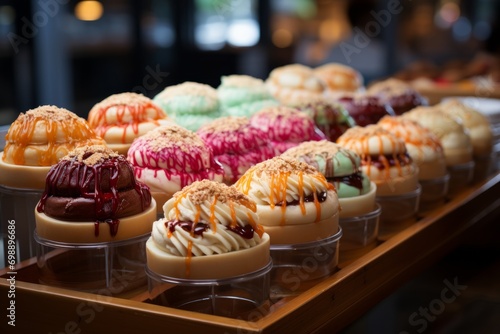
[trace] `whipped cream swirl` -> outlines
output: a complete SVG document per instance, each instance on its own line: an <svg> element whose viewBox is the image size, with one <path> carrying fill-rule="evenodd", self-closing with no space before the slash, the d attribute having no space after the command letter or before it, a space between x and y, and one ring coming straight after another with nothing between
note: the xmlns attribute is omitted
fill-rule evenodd
<svg viewBox="0 0 500 334"><path fill-rule="evenodd" d="M263 231L262 227L258 224L258 218L255 203L250 200L234 188L217 182L203 180L192 184L175 194L173 198L166 202L164 206L165 217L153 223L152 237L157 246L172 255L188 257L221 254L250 248L260 244Z"/></svg>

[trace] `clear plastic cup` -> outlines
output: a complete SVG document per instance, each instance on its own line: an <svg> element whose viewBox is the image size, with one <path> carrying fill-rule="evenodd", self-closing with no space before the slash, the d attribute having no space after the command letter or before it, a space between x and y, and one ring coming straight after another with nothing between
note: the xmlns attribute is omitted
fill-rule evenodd
<svg viewBox="0 0 500 334"><path fill-rule="evenodd" d="M474 175L475 164L474 160L466 163L448 166L448 171L450 175L448 194L449 197L454 197L472 183Z"/></svg>
<svg viewBox="0 0 500 334"><path fill-rule="evenodd" d="M415 223L417 218L417 214L419 206L421 191L421 187L420 185L413 191L407 193L394 196L377 196L377 203L381 205L381 210L378 239L384 241Z"/></svg>
<svg viewBox="0 0 500 334"><path fill-rule="evenodd" d="M420 198L419 212L424 212L431 209L435 208L440 205L444 204L448 192L450 176L447 172L447 174L439 178L432 179L426 180L419 180L422 190Z"/></svg>
<svg viewBox="0 0 500 334"><path fill-rule="evenodd" d="M16 259L16 263L30 258L36 256L36 243L33 237L33 232L35 229L35 222L34 211L36 206L42 195L43 190L29 189L22 189L12 188L0 185L0 216L1 238L0 242L2 251L2 255L0 259L0 267L5 267L8 263L7 259L8 251L9 224L13 228L16 245L15 253Z"/></svg>
<svg viewBox="0 0 500 334"><path fill-rule="evenodd" d="M256 310L263 316L269 311L270 281L270 274L273 262L269 260L268 264L259 270L242 275L223 279L182 279L161 275L146 267L148 281L150 300L154 304L208 314L249 320Z"/></svg>
<svg viewBox="0 0 500 334"><path fill-rule="evenodd" d="M379 204L375 204L375 209L368 213L359 216L340 218L339 223L342 229L343 235L340 241L339 258L339 266L343 266L351 262L365 254L376 247L379 227L379 220L381 212L381 207Z"/></svg>
<svg viewBox="0 0 500 334"><path fill-rule="evenodd" d="M50 166L39 166L17 165L4 162L3 157L3 151L0 151L0 242L0 248L5 251L0 256L0 264L3 268L7 263L8 232L9 226L14 226L16 246L16 263L36 256L36 244L33 238L33 233L35 229L35 218L34 214L36 206L42 195L45 188L45 178L50 169Z"/></svg>
<svg viewBox="0 0 500 334"><path fill-rule="evenodd" d="M37 264L39 271L39 280L41 284L106 295L115 296L123 294L133 290L146 287L147 281L145 270L146 257L145 244L150 235L149 233L145 235L119 241L94 243L68 243L49 240L39 237L35 230L34 237L37 243Z"/></svg>
<svg viewBox="0 0 500 334"><path fill-rule="evenodd" d="M276 299L287 296L296 295L308 289L333 273L338 269L339 257L339 241L342 236L342 230L340 227L337 233L324 239L305 243L295 244L281 244L271 245L270 249L271 257L273 261L273 268L271 274L271 299Z"/></svg>
<svg viewBox="0 0 500 334"><path fill-rule="evenodd" d="M483 181L489 176L493 173L494 168L493 163L494 165L495 156L493 153L485 155L475 157L474 160L475 162L473 178L473 182L478 182Z"/></svg>

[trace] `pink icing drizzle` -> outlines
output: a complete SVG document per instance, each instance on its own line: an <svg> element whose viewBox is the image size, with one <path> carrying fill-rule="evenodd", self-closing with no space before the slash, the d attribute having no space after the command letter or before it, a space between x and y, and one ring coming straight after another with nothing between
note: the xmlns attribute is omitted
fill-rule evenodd
<svg viewBox="0 0 500 334"><path fill-rule="evenodd" d="M272 158L275 154L274 149L270 146L270 142L266 133L252 126L248 123L233 131L215 131L200 129L197 133L207 145L211 147L218 161L226 166L231 170L231 175L226 175L226 179L227 183L233 183L251 166L268 159Z"/></svg>
<svg viewBox="0 0 500 334"><path fill-rule="evenodd" d="M275 147L276 155L283 153L287 149L305 141L317 141L327 139L324 133L316 127L313 119L295 109L289 109L287 113L276 114L272 113L260 112L252 116L251 121L252 125L266 132Z"/></svg>
<svg viewBox="0 0 500 334"><path fill-rule="evenodd" d="M155 152L150 147L147 141L138 139L132 145L129 151L127 159L134 165L134 173L135 177L141 179L143 169L154 170L155 177L162 172L170 181L174 175L180 178L180 186L181 188L196 181L204 179L213 179L218 175L224 175L223 168L214 158L210 148L204 148L196 146L191 146L187 152L178 147L167 147ZM139 154L141 158L142 163L135 158L134 154ZM160 163L167 168L159 168ZM206 160L202 157L206 155Z"/></svg>

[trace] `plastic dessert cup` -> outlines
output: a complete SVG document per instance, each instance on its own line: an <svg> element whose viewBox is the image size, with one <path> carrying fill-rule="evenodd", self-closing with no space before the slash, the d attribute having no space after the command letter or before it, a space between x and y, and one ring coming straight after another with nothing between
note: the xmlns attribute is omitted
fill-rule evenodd
<svg viewBox="0 0 500 334"><path fill-rule="evenodd" d="M475 161L468 161L470 162L449 166L448 165L448 170L450 177L449 183L448 196L452 198L463 190L472 183L474 177Z"/></svg>
<svg viewBox="0 0 500 334"><path fill-rule="evenodd" d="M2 251L2 255L0 258L0 267L5 267L11 264L8 257L9 256L8 241L10 235L15 235L16 248L15 251L15 263L28 259L36 255L36 243L33 238L33 232L35 229L35 220L33 211L41 197L44 189L30 189L14 188L0 185L0 206L1 236L0 243Z"/></svg>
<svg viewBox="0 0 500 334"><path fill-rule="evenodd" d="M270 291L270 274L272 267L272 263L270 259L267 265L255 271L245 274L223 279L186 279L172 277L159 274L148 268L146 270L148 281L150 300L155 304L186 310L232 318L250 320L257 308L261 316L268 312Z"/></svg>
<svg viewBox="0 0 500 334"><path fill-rule="evenodd" d="M438 178L426 180L419 180L422 189L420 199L419 212L424 212L435 208L444 203L448 194L450 176L451 175L447 174Z"/></svg>
<svg viewBox="0 0 500 334"><path fill-rule="evenodd" d="M359 196L343 198L339 198L339 202L341 207L339 223L343 232L342 240L340 242L339 267L344 266L356 259L377 246L377 240L379 225L379 218L381 213L381 209L380 205L376 203L376 192L377 188L375 183L371 182L370 191L365 194Z"/></svg>
<svg viewBox="0 0 500 334"><path fill-rule="evenodd" d="M176 308L235 318L245 318L249 312L261 307L265 308L264 303L269 300L269 275L272 264L269 252L270 237L259 224L255 203L235 188L216 181L204 180L194 182L175 194L164 206L165 217L154 222L150 239L146 242L147 268L150 298L153 303Z"/></svg>
<svg viewBox="0 0 500 334"><path fill-rule="evenodd" d="M340 218L339 223L342 229L343 235L340 241L339 258L339 267L343 267L358 258L367 253L376 247L379 228L379 223L381 211L381 206L376 203L375 209L365 214L349 217Z"/></svg>
<svg viewBox="0 0 500 334"><path fill-rule="evenodd" d="M36 243L33 238L35 227L34 209L45 188L45 179L52 165L69 151L80 145L104 144L104 140L98 137L84 119L66 109L48 105L44 105L19 114L18 118L1 133L3 140L0 155L0 230L1 234L0 245L3 250L0 260L1 267L15 264L11 261L18 262L36 256ZM15 250L8 249L10 238L15 237Z"/></svg>
<svg viewBox="0 0 500 334"><path fill-rule="evenodd" d="M35 239L38 243L37 252L37 260L40 283L70 289L110 295L120 295L141 286L146 286L145 266L146 260L145 243L150 234L152 223L156 217L156 202L152 199L148 187L133 178L133 168L123 156L102 145L81 146L71 151L52 167L46 178L46 188L34 212L36 224Z"/></svg>
<svg viewBox="0 0 500 334"><path fill-rule="evenodd" d="M125 240L110 242L103 242L91 244L83 243L68 243L49 240L40 237L35 233L35 239L38 245L37 250L37 265L39 269L41 284L94 293L101 295L118 296L134 290L145 287L147 283L145 271L146 256L145 251L145 243L149 237L148 234Z"/></svg>
<svg viewBox="0 0 500 334"><path fill-rule="evenodd" d="M58 220L36 212L37 226L34 236L37 246L36 252L40 283L69 289L109 295L119 295L146 285L145 263L146 259L145 243L150 236L151 225L140 223L146 221L153 221L156 217L156 204L154 200L144 212L124 218L120 218L118 231L113 237L107 232L106 223L86 222L62 222ZM98 237L87 231L99 230ZM96 225L101 225L98 230Z"/></svg>
<svg viewBox="0 0 500 334"><path fill-rule="evenodd" d="M419 184L418 187L413 191L394 196L377 196L376 202L381 206L381 210L378 239L381 241L385 241L394 235L410 226L416 222L421 193L421 187Z"/></svg>
<svg viewBox="0 0 500 334"><path fill-rule="evenodd" d="M480 156L474 157L475 166L474 167L474 171L473 182L479 182L484 180L489 176L492 174L494 166L493 166L495 158L495 156L492 152L491 154Z"/></svg>
<svg viewBox="0 0 500 334"><path fill-rule="evenodd" d="M271 245L270 251L273 264L273 268L271 272L271 300L277 299L288 296L297 295L313 286L336 271L339 261L339 242L343 233L339 226L338 232L332 236L319 240L305 243L291 244L277 244Z"/></svg>

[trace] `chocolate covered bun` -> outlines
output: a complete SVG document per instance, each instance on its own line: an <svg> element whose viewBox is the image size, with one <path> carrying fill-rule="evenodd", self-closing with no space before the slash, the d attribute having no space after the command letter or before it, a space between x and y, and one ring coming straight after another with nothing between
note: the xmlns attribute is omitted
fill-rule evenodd
<svg viewBox="0 0 500 334"><path fill-rule="evenodd" d="M375 124L383 117L387 115L395 116L395 112L390 105L382 101L378 96L365 94L347 94L340 97L336 100L348 111L350 116L354 119L356 125L363 127L371 124Z"/></svg>
<svg viewBox="0 0 500 334"><path fill-rule="evenodd" d="M45 191L37 208L37 212L44 212L47 216L65 221L72 221L76 222L91 221L112 223L120 218L131 216L145 211L151 204L151 194L147 186L135 180L132 167L125 157L103 146L94 145L76 148L60 160L58 164L54 165L47 175Z"/></svg>
<svg viewBox="0 0 500 334"><path fill-rule="evenodd" d="M426 99L409 84L402 80L394 78L390 78L371 85L367 91L370 94L378 96L383 102L389 104L392 108L396 115L400 115L416 107L428 104Z"/></svg>

